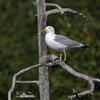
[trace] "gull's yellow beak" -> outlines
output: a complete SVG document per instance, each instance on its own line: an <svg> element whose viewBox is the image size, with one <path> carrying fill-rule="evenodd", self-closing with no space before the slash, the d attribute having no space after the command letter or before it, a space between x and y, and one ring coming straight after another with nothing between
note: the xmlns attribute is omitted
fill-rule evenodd
<svg viewBox="0 0 100 100"><path fill-rule="evenodd" d="M43 28L42 32L46 32L45 28L44 30Z"/></svg>

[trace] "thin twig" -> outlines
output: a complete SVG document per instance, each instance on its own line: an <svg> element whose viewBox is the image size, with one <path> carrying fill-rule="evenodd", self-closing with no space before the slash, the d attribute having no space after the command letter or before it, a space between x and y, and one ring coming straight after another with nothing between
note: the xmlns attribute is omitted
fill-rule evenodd
<svg viewBox="0 0 100 100"><path fill-rule="evenodd" d="M22 83L26 84L33 83L39 84L39 81L33 81L35 80L31 81L21 81L17 80L16 83L24 84Z"/></svg>
<svg viewBox="0 0 100 100"><path fill-rule="evenodd" d="M46 3L46 6L54 6L58 8L56 9L50 10L46 12L46 14L47 16L51 14L59 13L64 14L66 12L67 12L71 13L76 14L83 17L84 19L85 17L83 14L76 11L72 9L68 8L63 8L58 5L59 4L50 3Z"/></svg>
<svg viewBox="0 0 100 100"><path fill-rule="evenodd" d="M96 78L93 78L93 81L100 82L100 79Z"/></svg>
<svg viewBox="0 0 100 100"><path fill-rule="evenodd" d="M14 90L16 81L17 76L18 76L23 73L29 71L31 69L41 66L41 64L36 64L38 65L30 66L21 70L13 75L12 84L12 85L9 91L8 92L8 100L11 100L11 95Z"/></svg>

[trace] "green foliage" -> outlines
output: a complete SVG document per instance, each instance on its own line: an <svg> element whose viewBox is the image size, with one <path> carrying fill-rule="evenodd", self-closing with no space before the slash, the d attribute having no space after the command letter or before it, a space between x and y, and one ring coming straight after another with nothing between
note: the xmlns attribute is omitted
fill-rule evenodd
<svg viewBox="0 0 100 100"><path fill-rule="evenodd" d="M13 74L17 72L21 69L34 64L38 63L38 54L37 25L36 8L33 4L33 0L0 0L0 71L1 69L0 76L0 93L2 100L6 100L7 98L7 93L9 89L11 86L11 82ZM85 1L83 0L75 0L77 1L69 0L47 0L47 2L52 2L57 3L63 7L68 7L76 10L83 13L86 15L86 19L82 19L81 17L71 14L67 13L63 15L58 14L52 15L48 17L47 25L51 25L55 27L57 33L65 35L75 40L82 42L84 44L89 45L92 47L86 50L78 50L68 51L67 54L67 61L66 63L71 66L75 70L88 75L100 78L100 70L99 66L100 64L99 60L100 56L100 33L99 35L100 27L100 15L99 10L100 6L100 2L99 0L95 0L95 2L92 0ZM74 88L79 92L83 91L87 89L87 81L74 77L67 72L65 70L58 66L50 68L50 91L51 99L54 100L68 100L67 97L68 95L72 94L71 88ZM23 91L32 90L33 93L36 93L37 98L33 100L39 100L39 93L37 87L38 86L32 85L28 86L24 85L16 85L16 88L13 94L13 100L16 100L16 91ZM19 77L20 80L23 79L25 80L38 79L38 69L35 69ZM96 84L95 95L93 96L88 95L80 99L83 100L99 100L100 96L100 84ZM60 54L50 49L49 50L49 54L52 53L59 55Z"/></svg>

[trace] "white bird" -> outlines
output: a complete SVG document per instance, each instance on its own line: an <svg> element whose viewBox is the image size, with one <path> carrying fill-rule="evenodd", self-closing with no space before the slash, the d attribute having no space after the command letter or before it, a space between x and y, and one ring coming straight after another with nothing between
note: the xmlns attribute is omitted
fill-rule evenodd
<svg viewBox="0 0 100 100"><path fill-rule="evenodd" d="M64 61L66 61L66 51L71 50L69 49L80 48L89 48L89 47L84 45L79 42L73 40L67 37L67 36L55 34L55 29L51 26L47 26L46 28L41 31L46 32L45 39L46 44L49 48L59 51L63 51L64 53ZM60 54L60 58L59 61L62 61L62 54Z"/></svg>

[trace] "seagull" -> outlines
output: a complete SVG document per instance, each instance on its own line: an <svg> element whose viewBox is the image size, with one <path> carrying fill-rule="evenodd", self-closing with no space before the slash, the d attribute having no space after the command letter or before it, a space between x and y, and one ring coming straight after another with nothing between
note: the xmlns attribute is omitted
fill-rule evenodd
<svg viewBox="0 0 100 100"><path fill-rule="evenodd" d="M62 60L62 54L60 54L60 56L59 60L56 61L64 61L65 63L66 59L66 51L71 50L69 49L80 48L89 48L89 46L86 46L79 42L75 41L71 39L66 36L57 34L55 34L55 30L53 26L47 26L46 28L42 30L42 32L46 32L45 39L46 44L48 47L57 51L61 51L64 52L64 60Z"/></svg>

